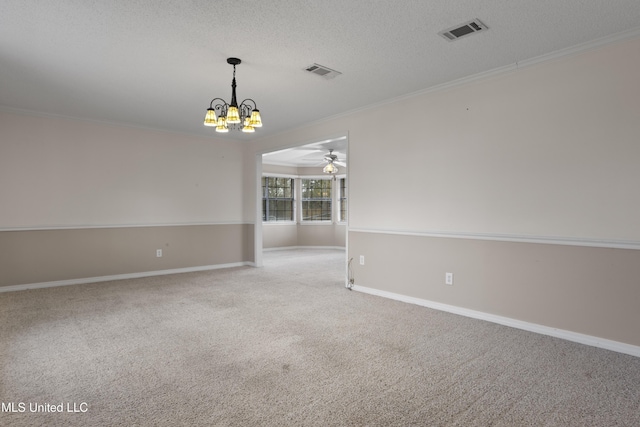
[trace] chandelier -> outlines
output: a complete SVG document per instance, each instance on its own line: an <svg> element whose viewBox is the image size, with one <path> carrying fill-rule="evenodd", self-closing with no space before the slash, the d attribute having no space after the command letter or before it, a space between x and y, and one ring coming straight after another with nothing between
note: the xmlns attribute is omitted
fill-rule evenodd
<svg viewBox="0 0 640 427"><path fill-rule="evenodd" d="M220 98L214 98L211 102L204 119L204 126L215 127L216 132L228 132L230 128L236 130L241 130L247 133L255 132L255 128L262 127L262 123L259 110L258 110L255 102L251 99L245 99L238 105L236 97L236 81L235 77L236 71L236 65L240 64L241 60L237 58L228 58L226 63L233 65L232 94L230 104ZM217 100L219 102L214 105Z"/></svg>

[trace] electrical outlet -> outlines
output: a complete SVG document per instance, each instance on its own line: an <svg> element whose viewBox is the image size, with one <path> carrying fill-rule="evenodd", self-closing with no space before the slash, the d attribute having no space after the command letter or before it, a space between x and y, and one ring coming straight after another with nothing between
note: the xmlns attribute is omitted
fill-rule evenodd
<svg viewBox="0 0 640 427"><path fill-rule="evenodd" d="M156 257L162 257L162 249L157 249L156 253Z"/></svg>
<svg viewBox="0 0 640 427"><path fill-rule="evenodd" d="M365 259L364 255L360 255L360 260L359 258L360 265L365 265Z"/></svg>
<svg viewBox="0 0 640 427"><path fill-rule="evenodd" d="M445 275L445 284L448 285L453 285L453 273L447 272Z"/></svg>

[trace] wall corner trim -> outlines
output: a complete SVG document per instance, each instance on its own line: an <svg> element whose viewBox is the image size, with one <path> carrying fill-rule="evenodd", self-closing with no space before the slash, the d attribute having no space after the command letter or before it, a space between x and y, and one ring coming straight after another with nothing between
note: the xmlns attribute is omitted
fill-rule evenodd
<svg viewBox="0 0 640 427"><path fill-rule="evenodd" d="M638 346L565 330L550 327L501 316L450 305L422 299L366 287L358 285L354 285L352 289L356 291L417 305L433 309L502 325L558 338L590 346L604 349L637 357L640 357L640 346Z"/></svg>
<svg viewBox="0 0 640 427"><path fill-rule="evenodd" d="M86 284L127 279L131 279L155 276L212 270L236 267L245 266L251 266L255 267L255 263L246 261L247 262L241 262L202 266L153 271L125 274L74 279L45 282L7 286L0 287L0 292L7 292L63 286Z"/></svg>

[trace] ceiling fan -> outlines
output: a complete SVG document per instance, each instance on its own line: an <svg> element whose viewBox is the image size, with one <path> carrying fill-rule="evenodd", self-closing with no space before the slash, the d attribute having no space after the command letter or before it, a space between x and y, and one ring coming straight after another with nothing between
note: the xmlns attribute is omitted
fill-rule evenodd
<svg viewBox="0 0 640 427"><path fill-rule="evenodd" d="M334 154L334 149L329 149L329 153L324 155L322 153L326 153L326 149L322 150L318 149L319 150L312 150L306 152L304 157L297 159L298 166L311 167L322 166L330 162L343 167L347 167L346 160L340 152L338 152L338 155ZM337 156L340 155L341 157Z"/></svg>
<svg viewBox="0 0 640 427"><path fill-rule="evenodd" d="M342 161L340 161L337 155L333 154L334 149L329 149L329 154L325 155L323 160L327 163L334 163L341 166L346 167L346 163Z"/></svg>
<svg viewBox="0 0 640 427"><path fill-rule="evenodd" d="M342 166L346 166L346 164L338 160L338 156L333 153L333 149L329 149L329 154L324 156L324 160L327 164L323 169L323 173L331 174L335 175L338 171L338 168L334 164L338 164Z"/></svg>

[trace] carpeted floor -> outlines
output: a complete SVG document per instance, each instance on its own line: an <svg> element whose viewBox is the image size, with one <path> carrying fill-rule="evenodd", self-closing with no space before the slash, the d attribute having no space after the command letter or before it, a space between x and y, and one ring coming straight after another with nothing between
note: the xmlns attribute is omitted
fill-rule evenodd
<svg viewBox="0 0 640 427"><path fill-rule="evenodd" d="M0 294L0 426L519 426L640 426L640 358L629 356L344 289L345 252L331 250L267 251L264 268L240 268ZM53 408L64 412L31 412Z"/></svg>

